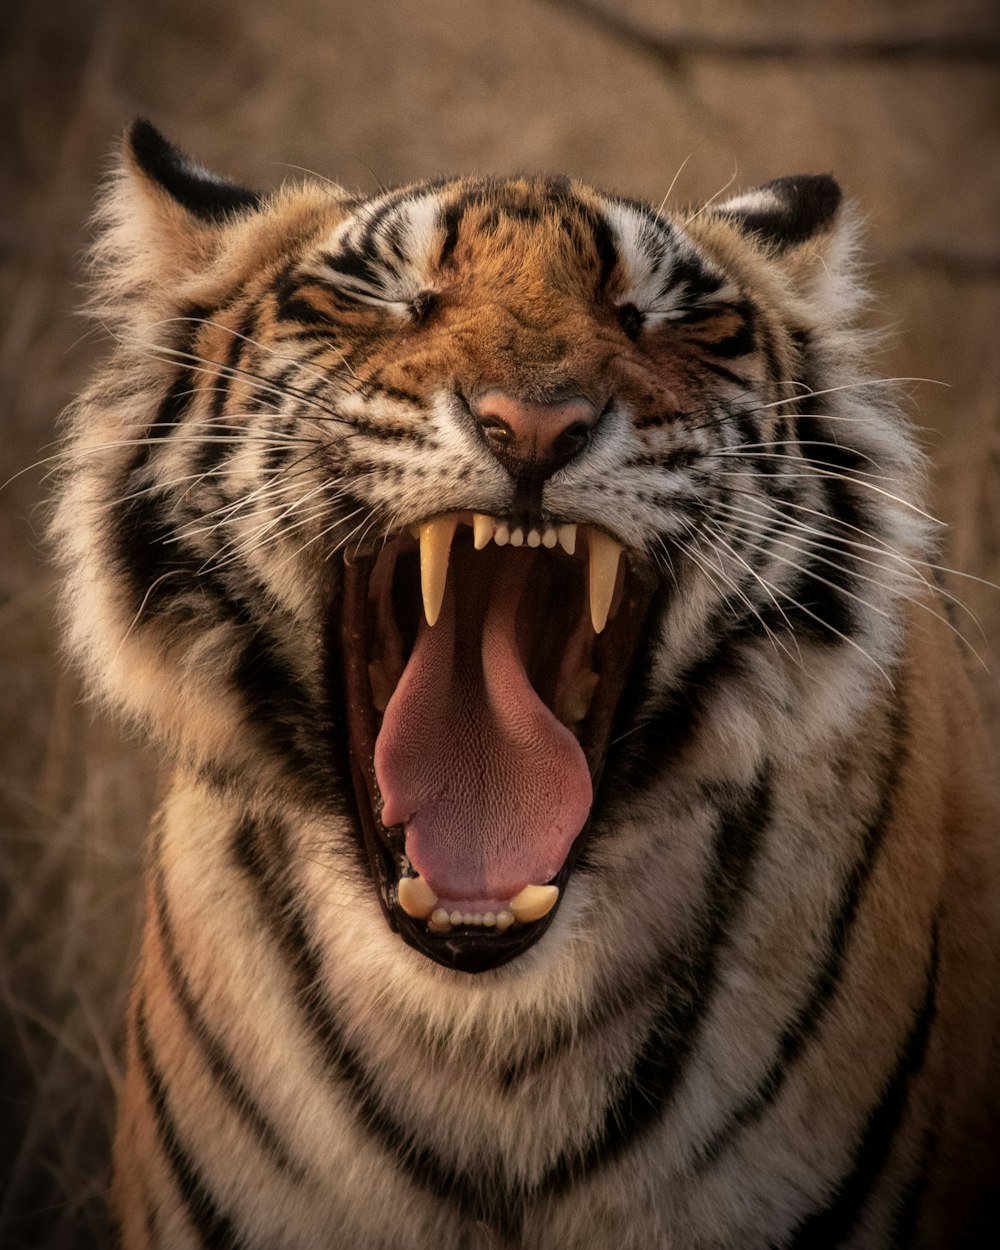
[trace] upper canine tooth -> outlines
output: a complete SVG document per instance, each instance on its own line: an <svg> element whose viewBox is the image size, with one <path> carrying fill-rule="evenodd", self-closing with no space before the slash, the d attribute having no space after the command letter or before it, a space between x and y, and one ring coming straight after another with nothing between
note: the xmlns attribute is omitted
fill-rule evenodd
<svg viewBox="0 0 1000 1250"><path fill-rule="evenodd" d="M418 875L413 877L403 877L398 881L397 894L400 906L405 913L416 919L425 919L433 913L437 905L438 897L424 878Z"/></svg>
<svg viewBox="0 0 1000 1250"><path fill-rule="evenodd" d="M538 920L547 914L555 905L560 889L553 885L527 885L509 903L509 908L515 919L523 923Z"/></svg>
<svg viewBox="0 0 1000 1250"><path fill-rule="evenodd" d="M588 532L589 560L589 586L591 619L595 633L600 633L605 627L614 595L622 546L601 532L591 528Z"/></svg>
<svg viewBox="0 0 1000 1250"><path fill-rule="evenodd" d="M457 524L457 515L451 514L422 523L420 527L420 563L422 596L425 615L428 625L433 626L438 618L445 593L451 544Z"/></svg>
<svg viewBox="0 0 1000 1250"><path fill-rule="evenodd" d="M477 513L473 515L474 549L480 550L488 544L494 535L495 523L491 517Z"/></svg>
<svg viewBox="0 0 1000 1250"><path fill-rule="evenodd" d="M571 555L575 553L577 526L574 524L567 524L558 526L558 540L560 544L567 553Z"/></svg>

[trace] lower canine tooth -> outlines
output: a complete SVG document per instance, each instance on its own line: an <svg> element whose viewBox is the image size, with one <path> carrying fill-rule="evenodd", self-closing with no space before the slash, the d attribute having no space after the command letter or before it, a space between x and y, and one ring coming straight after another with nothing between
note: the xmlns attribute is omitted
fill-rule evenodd
<svg viewBox="0 0 1000 1250"><path fill-rule="evenodd" d="M588 669L577 674L572 683L563 696L561 710L562 714L560 718L564 724L573 725L582 720L589 710L599 679L596 673Z"/></svg>
<svg viewBox="0 0 1000 1250"><path fill-rule="evenodd" d="M553 885L527 885L509 903L510 910L515 919L523 923L538 920L547 914L555 905L559 892L558 887Z"/></svg>
<svg viewBox="0 0 1000 1250"><path fill-rule="evenodd" d="M606 625L614 595L622 546L597 529L590 529L588 533L589 561L589 585L591 620L595 633L600 633Z"/></svg>
<svg viewBox="0 0 1000 1250"><path fill-rule="evenodd" d="M457 524L457 515L441 516L420 525L420 558L421 586L424 610L428 625L433 626L438 618L445 593L451 544Z"/></svg>
<svg viewBox="0 0 1000 1250"><path fill-rule="evenodd" d="M400 878L397 889L397 895L400 906L407 915L417 919L426 919L434 914L438 898L426 880L420 876Z"/></svg>

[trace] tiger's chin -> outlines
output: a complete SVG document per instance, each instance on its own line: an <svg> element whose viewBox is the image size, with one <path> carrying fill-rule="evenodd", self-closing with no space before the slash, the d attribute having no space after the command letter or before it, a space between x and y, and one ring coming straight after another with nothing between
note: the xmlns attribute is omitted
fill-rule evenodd
<svg viewBox="0 0 1000 1250"><path fill-rule="evenodd" d="M636 661L656 580L645 562L596 527L551 521L534 523L455 511L400 530L378 547L345 555L340 636L350 759L359 819L375 887L388 923L409 945L443 966L465 972L482 972L512 960L538 941L551 923L585 844L603 766Z"/></svg>

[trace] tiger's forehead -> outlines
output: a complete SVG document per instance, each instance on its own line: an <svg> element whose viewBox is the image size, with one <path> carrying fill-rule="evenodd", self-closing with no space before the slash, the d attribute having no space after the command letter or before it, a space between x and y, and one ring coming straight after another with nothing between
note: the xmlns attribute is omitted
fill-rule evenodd
<svg viewBox="0 0 1000 1250"><path fill-rule="evenodd" d="M697 275L702 295L716 295L724 280L711 261L697 251L679 223L640 201L606 193L564 176L524 175L515 177L470 177L407 186L352 205L349 213L324 240L324 266L344 282L407 294L407 289L443 279L512 287L530 280L588 298L598 292L620 302L634 302L670 315L669 301L663 301L670 288Z"/></svg>

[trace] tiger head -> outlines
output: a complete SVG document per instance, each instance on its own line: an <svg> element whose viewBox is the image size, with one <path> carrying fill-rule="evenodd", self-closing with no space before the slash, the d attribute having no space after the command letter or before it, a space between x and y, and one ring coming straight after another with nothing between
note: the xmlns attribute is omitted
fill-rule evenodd
<svg viewBox="0 0 1000 1250"><path fill-rule="evenodd" d="M241 796L339 814L350 830L336 854L375 891L391 929L433 961L464 972L494 968L527 950L555 919L575 873L614 881L615 815L626 803L655 823L649 778L725 755L748 776L783 708L822 671L828 715L848 715L849 692L837 703L837 664L879 663L891 577L865 578L862 548L874 525L906 547L906 509L867 484L866 466L912 477L915 456L889 401L858 385L859 339L850 326L859 301L849 266L854 227L830 176L786 178L701 210L667 212L560 177L459 178L358 196L318 180L261 197L194 166L146 123L136 123L102 212L96 308L119 332L117 355L77 406L73 463L56 526L67 567L73 636L103 690L202 777Z"/></svg>

